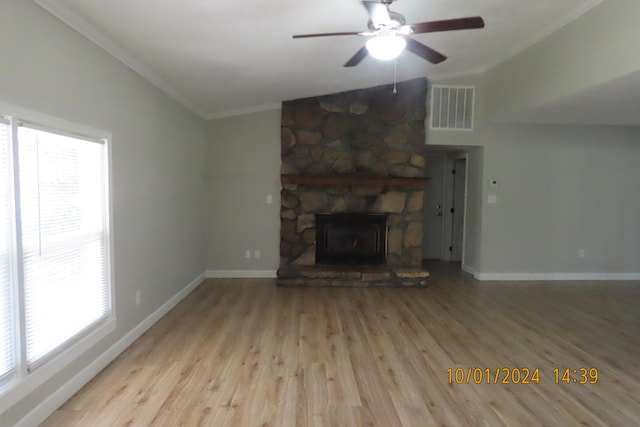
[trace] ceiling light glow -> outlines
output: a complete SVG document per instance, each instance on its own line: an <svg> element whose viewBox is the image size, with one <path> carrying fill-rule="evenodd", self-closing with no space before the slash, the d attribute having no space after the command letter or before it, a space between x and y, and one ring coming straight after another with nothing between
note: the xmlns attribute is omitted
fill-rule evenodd
<svg viewBox="0 0 640 427"><path fill-rule="evenodd" d="M366 42L366 47L370 55L377 59L384 60L389 60L397 58L402 52L406 46L406 42L402 37L398 37L392 33L382 33L370 39Z"/></svg>

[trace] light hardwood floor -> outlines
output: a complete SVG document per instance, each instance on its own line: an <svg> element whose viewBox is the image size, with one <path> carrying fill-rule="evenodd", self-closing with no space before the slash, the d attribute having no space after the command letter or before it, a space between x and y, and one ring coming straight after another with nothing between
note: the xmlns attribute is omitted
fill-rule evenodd
<svg viewBox="0 0 640 427"><path fill-rule="evenodd" d="M47 420L43 426L289 426L544 426L632 426L640 424L640 282L477 282L444 263L432 265L432 284L428 289L320 288L314 289L276 288L273 280L249 279L208 279ZM487 384L483 371L483 384L449 384L447 369L464 368L473 368L490 369L492 383L496 368L539 368L539 384ZM553 368L581 368L597 368L599 377L597 384L555 383Z"/></svg>

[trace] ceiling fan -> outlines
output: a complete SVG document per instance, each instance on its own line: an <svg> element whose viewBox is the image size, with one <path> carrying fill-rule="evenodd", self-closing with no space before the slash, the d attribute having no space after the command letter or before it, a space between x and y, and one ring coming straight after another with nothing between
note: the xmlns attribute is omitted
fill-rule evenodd
<svg viewBox="0 0 640 427"><path fill-rule="evenodd" d="M354 35L371 37L364 46L360 49L345 63L343 67L352 67L357 65L369 54L379 59L387 60L396 58L405 48L414 54L436 65L448 58L446 56L435 50L408 36L410 35L446 31L484 28L484 21L480 16L425 22L407 25L404 16L389 9L389 5L395 0L381 0L379 1L362 1L369 14L368 31L360 32L342 32L307 34L294 35L293 38L304 38L334 36L347 36Z"/></svg>

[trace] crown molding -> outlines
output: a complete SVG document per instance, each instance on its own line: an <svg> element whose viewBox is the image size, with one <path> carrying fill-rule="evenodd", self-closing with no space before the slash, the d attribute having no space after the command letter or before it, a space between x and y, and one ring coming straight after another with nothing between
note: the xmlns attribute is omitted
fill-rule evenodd
<svg viewBox="0 0 640 427"><path fill-rule="evenodd" d="M206 113L169 84L162 78L122 47L114 42L104 34L60 2L55 0L32 0L38 5L105 51L132 70L164 92L170 97L201 118L206 119Z"/></svg>
<svg viewBox="0 0 640 427"><path fill-rule="evenodd" d="M280 109L283 103L279 102L275 103L249 107L240 109L228 110L212 114L205 116L205 120L213 120L230 117L243 115L260 112Z"/></svg>
<svg viewBox="0 0 640 427"><path fill-rule="evenodd" d="M220 111L214 113L206 111L196 105L143 63L137 59L124 48L113 41L59 1L55 0L32 0L37 4L104 50L189 110L205 120L213 120L277 109L281 107L281 103L274 103ZM580 7L550 24L534 37L530 38L527 42L507 51L496 60L483 66L456 72L446 73L438 73L436 69L428 73L429 80L436 81L481 74L491 70L510 58L519 54L590 10L600 4L604 0L585 0Z"/></svg>

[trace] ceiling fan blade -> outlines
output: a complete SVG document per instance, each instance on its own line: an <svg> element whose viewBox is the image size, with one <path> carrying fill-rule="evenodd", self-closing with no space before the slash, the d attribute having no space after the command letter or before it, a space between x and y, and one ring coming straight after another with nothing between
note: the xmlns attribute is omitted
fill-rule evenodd
<svg viewBox="0 0 640 427"><path fill-rule="evenodd" d="M431 48L411 38L405 36L406 37L402 37L407 41L406 49L411 52L420 57L434 64L440 63L447 59L447 57Z"/></svg>
<svg viewBox="0 0 640 427"><path fill-rule="evenodd" d="M389 27L391 19L389 13L388 9L386 5L379 2L367 1L362 1L362 3L368 11L372 22L375 27L384 26Z"/></svg>
<svg viewBox="0 0 640 427"><path fill-rule="evenodd" d="M292 38L307 38L316 37L337 36L358 35L362 34L360 33L362 32L334 32L330 33L323 33L307 34L293 35Z"/></svg>
<svg viewBox="0 0 640 427"><path fill-rule="evenodd" d="M485 28L484 20L479 16L477 17L471 17L454 19L435 21L425 22L409 25L414 30L414 34L458 30L472 29Z"/></svg>
<svg viewBox="0 0 640 427"><path fill-rule="evenodd" d="M357 65L368 55L368 51L365 45L362 48L357 51L355 55L348 60L344 65L344 67L353 67Z"/></svg>

